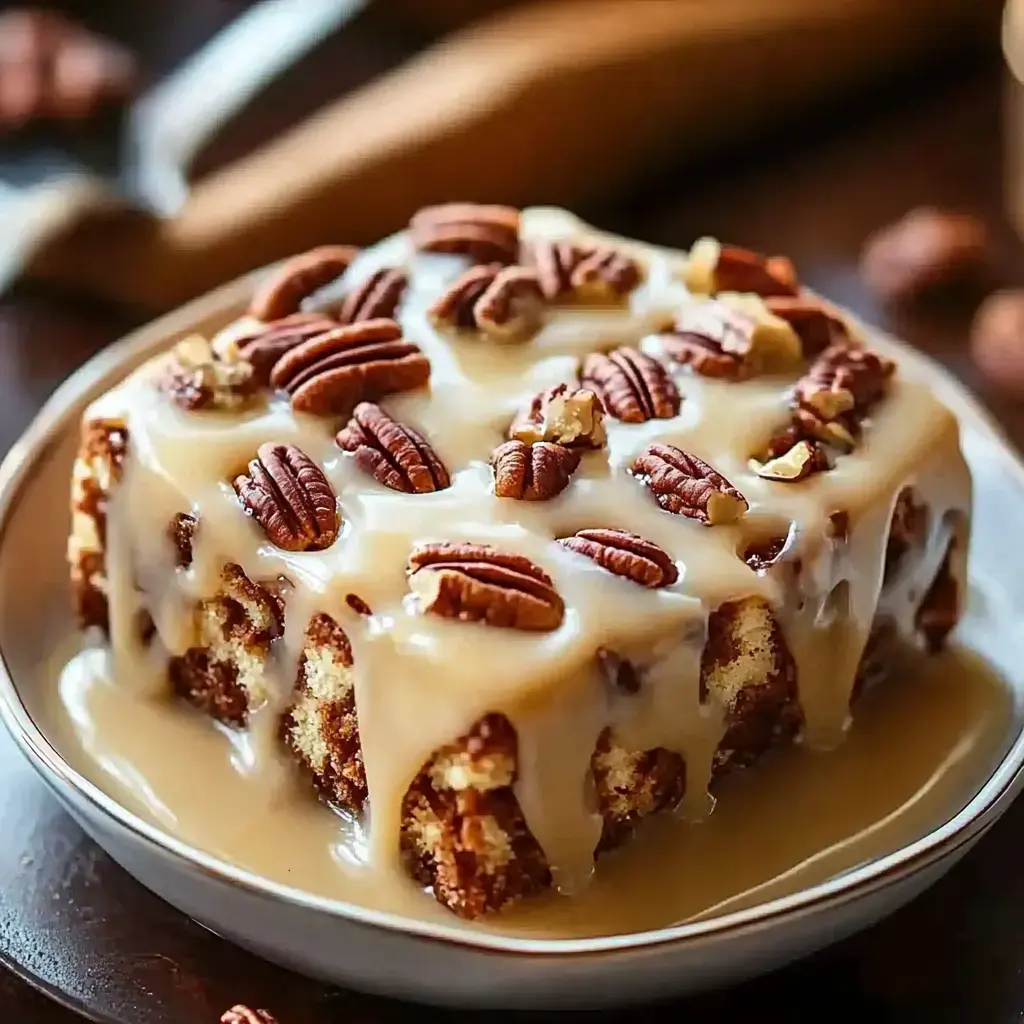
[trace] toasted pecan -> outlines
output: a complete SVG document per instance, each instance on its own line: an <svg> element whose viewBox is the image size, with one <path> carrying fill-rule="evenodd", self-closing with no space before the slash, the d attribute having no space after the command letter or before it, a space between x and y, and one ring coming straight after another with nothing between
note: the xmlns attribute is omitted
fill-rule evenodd
<svg viewBox="0 0 1024 1024"><path fill-rule="evenodd" d="M416 430L395 421L377 405L363 402L356 406L351 421L337 434L336 441L341 448L354 454L356 464L380 483L394 490L409 493L429 493L450 487L450 479L447 469L428 442Z"/></svg>
<svg viewBox="0 0 1024 1024"><path fill-rule="evenodd" d="M784 256L767 257L748 249L720 243L716 239L704 238L696 242L690 252L688 262L684 272L684 280L691 290L700 294L715 294L723 292L753 293L762 297L796 295L799 290L799 284L793 264Z"/></svg>
<svg viewBox="0 0 1024 1024"><path fill-rule="evenodd" d="M658 361L634 348L621 347L609 353L592 353L584 358L580 373L580 386L595 392L607 413L624 422L637 423L653 419L671 418L678 413L681 401L677 388L666 370Z"/></svg>
<svg viewBox="0 0 1024 1024"><path fill-rule="evenodd" d="M640 585L652 589L656 589L671 585L678 580L678 570L670 555L659 546L639 536L622 530L609 528L579 530L575 535L560 539L559 543L571 550L592 560L612 574L627 578Z"/></svg>
<svg viewBox="0 0 1024 1024"><path fill-rule="evenodd" d="M491 459L495 480L495 493L496 497L532 501L550 500L566 488L580 461L579 452L556 443L541 441L529 445L516 439L504 442L495 449Z"/></svg>
<svg viewBox="0 0 1024 1024"><path fill-rule="evenodd" d="M253 297L250 307L251 314L264 322L277 320L299 311L303 300L342 275L358 255L358 250L350 246L338 245L325 245L289 259L269 278Z"/></svg>
<svg viewBox="0 0 1024 1024"><path fill-rule="evenodd" d="M571 298L585 303L610 304L621 302L642 280L642 270L635 259L610 245L579 244L569 240L540 240L530 245L528 259L537 272L544 297L552 302Z"/></svg>
<svg viewBox="0 0 1024 1024"><path fill-rule="evenodd" d="M477 263L512 264L518 259L520 212L512 207L469 203L450 203L421 209L411 219L410 230L413 243L418 251L466 255Z"/></svg>
<svg viewBox="0 0 1024 1024"><path fill-rule="evenodd" d="M271 541L280 548L291 551L320 550L329 547L337 537L339 522L336 499L330 484L320 467L295 445L267 443L259 447L256 458L249 463L248 472L237 477L234 482L234 488L244 509L257 521Z"/></svg>
<svg viewBox="0 0 1024 1024"><path fill-rule="evenodd" d="M652 491L659 505L668 512L692 518L708 526L734 522L746 512L748 506L744 496L720 474L700 458L671 445L651 444L635 461L629 471Z"/></svg>
<svg viewBox="0 0 1024 1024"><path fill-rule="evenodd" d="M408 565L410 587L419 597L424 611L445 617L528 631L550 631L558 628L564 618L564 603L554 588L551 578L538 566L525 556L501 551L489 545L466 542L445 542L419 545L410 556Z"/></svg>
<svg viewBox="0 0 1024 1024"><path fill-rule="evenodd" d="M543 441L554 442L572 448L599 449L606 444L607 436L603 422L604 410L596 394L588 389L575 389L564 383L544 390L533 397L529 405L516 416L509 429L509 438L520 440L527 444Z"/></svg>
<svg viewBox="0 0 1024 1024"><path fill-rule="evenodd" d="M288 351L275 365L271 375L271 385L288 391L294 410L319 415L348 414L359 401L375 399L391 393L415 389L423 386L429 381L430 363L417 345L403 338L401 328L393 320L381 319L360 322L338 328L309 340Z"/></svg>

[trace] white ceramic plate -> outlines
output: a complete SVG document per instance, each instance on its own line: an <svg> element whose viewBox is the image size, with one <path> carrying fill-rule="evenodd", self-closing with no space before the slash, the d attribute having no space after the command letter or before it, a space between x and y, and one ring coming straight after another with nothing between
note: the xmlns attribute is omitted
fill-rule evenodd
<svg viewBox="0 0 1024 1024"><path fill-rule="evenodd" d="M0 715L23 753L80 825L140 882L206 926L269 959L329 981L394 996L447 1004L514 1007L605 1005L704 988L764 971L850 934L898 908L946 872L1003 813L1024 782L1024 588L1020 581L1024 557L1011 543L1024 523L1024 468L978 405L948 375L913 352L901 357L917 365L961 419L965 451L976 481L976 505L969 612L959 636L980 651L1013 688L1013 710L1006 724L1005 751L993 751L994 771L977 793L947 822L901 850L792 895L713 919L638 934L579 940L526 940L413 921L310 895L266 880L193 849L132 814L71 768L33 720L34 696L46 678L41 668L71 626L65 611L63 550L69 521L64 497L84 405L169 340L195 329L212 329L238 313L251 291L251 280L243 280L205 297L101 353L60 388L0 468Z"/></svg>

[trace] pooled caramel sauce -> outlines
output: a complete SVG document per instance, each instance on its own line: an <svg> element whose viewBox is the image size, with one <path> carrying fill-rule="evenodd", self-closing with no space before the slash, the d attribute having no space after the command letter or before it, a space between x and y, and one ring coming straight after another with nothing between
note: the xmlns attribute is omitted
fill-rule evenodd
<svg viewBox="0 0 1024 1024"><path fill-rule="evenodd" d="M366 862L365 837L313 800L286 760L256 765L247 743L165 698L131 694L111 678L108 652L98 648L55 661L39 718L52 741L72 765L128 809L189 844L270 880L314 894L438 924L538 938L625 934L734 911L798 891L897 850L927 833L958 810L984 781L1005 746L1012 699L1009 689L982 660L959 647L901 671L858 703L852 729L839 749L822 754L801 746L778 752L753 770L733 776L717 787L716 811L700 824L669 814L648 820L628 844L601 859L591 884L581 893L534 898L483 921L462 923L405 877L383 878Z"/></svg>
<svg viewBox="0 0 1024 1024"><path fill-rule="evenodd" d="M382 401L389 414L423 432L452 473L452 488L427 495L396 495L361 472L333 440L339 421L294 414L277 396L248 414L183 413L157 395L146 367L94 404L87 415L127 419L131 452L109 509L108 558L112 668L97 667L98 651L72 663L60 689L87 758L152 818L189 841L302 888L392 907L414 889L397 863L401 799L423 763L487 712L503 711L517 728L521 757L516 791L529 827L546 853L559 891L600 905L607 864L591 879L600 820L586 795L589 761L599 733L610 724L637 749L665 745L685 755L688 779L685 818L705 817L712 756L722 733L722 709L699 699L699 665L707 614L725 600L760 593L775 606L798 668L800 698L807 720L803 748L783 755L772 769L784 789L805 773L821 780L842 769L813 751L842 746L837 756L868 770L855 752L868 741L847 733L852 682L879 601L888 524L899 492L912 485L929 509L928 558L882 595L886 612L906 627L952 531L970 512L970 478L959 450L957 423L924 382L900 370L856 451L839 459L836 469L790 486L758 478L747 462L786 421L786 394L796 375L731 384L671 368L683 398L678 417L631 426L608 419L608 449L586 455L568 490L551 502L527 503L494 498L488 459L517 410L540 388L574 378L579 357L625 343L658 353L657 331L686 299L680 255L635 247L647 274L624 309L554 309L538 334L521 346L440 335L425 310L463 265L458 258L413 254L406 236L397 236L360 256L344 280L353 285L380 267L405 266L412 281L397 319L431 360L431 387ZM236 562L256 582L285 576L294 584L265 699L244 733L217 729L167 700L163 660L191 646L193 603L216 592L223 563ZM279 715L289 700L306 622L318 610L334 616L352 639L360 732L371 811L359 834L315 801L277 741ZM404 567L412 546L426 539L484 542L529 556L551 575L566 604L565 622L550 634L529 634L425 616L408 591ZM323 467L338 497L344 524L338 542L325 552L288 553L273 546L240 507L229 483L265 441L294 442ZM751 509L739 524L709 528L664 512L625 468L652 441L676 444L709 462L746 496ZM562 548L555 539L594 525L626 528L663 546L680 565L678 584L647 591ZM791 529L791 546L804 567L795 591L751 571L738 555L749 541ZM594 664L599 645L652 660L640 701L612 700ZM717 811L693 835L717 834L743 813L755 814L754 781L723 785ZM536 210L524 214L523 237L586 237L591 230L562 211ZM905 799L945 773L943 760L969 730L907 765ZM177 572L166 526L184 510L199 517L191 568ZM157 624L163 649L142 650L135 635L136 613L144 605ZM684 828L669 864L705 875L686 859L701 843ZM845 544L830 539L829 516L841 510L850 518ZM815 799L833 806L840 793L815 780ZM358 617L344 600L354 592L374 613ZM642 832L667 836L682 827L673 819ZM729 899L749 885L701 888ZM174 765L189 764L188 784L176 787ZM866 825L846 822L837 832L847 839ZM831 844L817 831L807 857ZM644 855L622 851L608 865ZM637 851L662 841L640 837Z"/></svg>

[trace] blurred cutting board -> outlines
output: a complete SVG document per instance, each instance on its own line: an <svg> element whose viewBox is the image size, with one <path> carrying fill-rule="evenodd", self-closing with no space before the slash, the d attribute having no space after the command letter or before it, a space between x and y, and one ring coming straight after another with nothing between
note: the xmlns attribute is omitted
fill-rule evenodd
<svg viewBox="0 0 1024 1024"><path fill-rule="evenodd" d="M167 220L107 210L87 211L33 258L28 273L126 301L164 309L253 267L323 241L369 242L403 225L410 213L424 203L451 198L576 205L627 187L660 162L678 162L812 105L819 107L929 53L998 43L999 0L550 0L501 10L449 36L398 69L330 105L268 145L196 183L179 216ZM438 27L502 5L504 0L379 0L380 12Z"/></svg>

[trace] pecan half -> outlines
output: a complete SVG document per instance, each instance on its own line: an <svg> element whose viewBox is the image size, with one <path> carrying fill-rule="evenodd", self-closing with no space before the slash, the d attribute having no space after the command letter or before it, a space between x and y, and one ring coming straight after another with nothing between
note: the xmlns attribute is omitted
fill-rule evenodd
<svg viewBox="0 0 1024 1024"><path fill-rule="evenodd" d="M358 249L341 245L328 245L315 248L286 261L255 294L250 305L251 314L264 321L276 320L299 311L303 300L342 275L358 254Z"/></svg>
<svg viewBox="0 0 1024 1024"><path fill-rule="evenodd" d="M740 247L719 243L716 239L704 238L697 241L691 249L683 280L692 291L702 294L716 294L720 292L754 293L763 297L796 295L800 288L794 267L789 259L781 256L767 257Z"/></svg>
<svg viewBox="0 0 1024 1024"><path fill-rule="evenodd" d="M500 270L477 301L474 308L474 317L478 328L490 337L503 340L518 340L534 332L539 324L539 318L543 298L536 273L528 268L513 266Z"/></svg>
<svg viewBox="0 0 1024 1024"><path fill-rule="evenodd" d="M571 298L585 303L600 304L617 303L637 287L642 279L642 268L633 258L611 246L603 245L582 245L566 240L558 241L542 240L533 243L529 251L530 262L536 269L544 297L552 302Z"/></svg>
<svg viewBox="0 0 1024 1024"><path fill-rule="evenodd" d="M234 488L246 512L254 518L275 545L287 551L321 550L330 546L337 537L339 522L335 495L323 471L299 448L290 444L265 443L258 448L257 457L248 464L248 475L239 475L234 482Z"/></svg>
<svg viewBox="0 0 1024 1024"><path fill-rule="evenodd" d="M276 1019L267 1011L263 1009L251 1009L246 1006L239 1004L226 1011L220 1018L220 1024L277 1024Z"/></svg>
<svg viewBox="0 0 1024 1024"><path fill-rule="evenodd" d="M730 300L712 299L689 304L679 313L672 333L663 337L664 350L675 361L693 366L694 371L704 376L737 380L745 379L761 373L784 370L802 359L802 346L796 332L786 323L770 314L758 298L749 303L740 302L741 295Z"/></svg>
<svg viewBox="0 0 1024 1024"><path fill-rule="evenodd" d="M422 387L429 381L430 363L417 345L403 338L401 328L391 319L365 321L337 328L292 348L275 365L271 374L271 385L289 392L293 410L319 415L348 414L359 401Z"/></svg>
<svg viewBox="0 0 1024 1024"><path fill-rule="evenodd" d="M662 419L671 418L678 413L681 400L676 386L663 366L656 360L633 348L621 347L608 354L592 353L584 358L580 374L581 386L595 392L607 413L624 422L639 423L655 418Z"/></svg>
<svg viewBox="0 0 1024 1024"><path fill-rule="evenodd" d="M530 631L550 631L558 628L564 617L564 603L545 572L525 556L501 551L485 544L452 542L421 545L411 553L408 565L410 587L419 597L424 611L445 617L469 621L483 621L490 625Z"/></svg>
<svg viewBox="0 0 1024 1024"><path fill-rule="evenodd" d="M512 264L518 259L520 214L518 210L507 206L466 203L452 203L423 208L413 216L410 223L411 238L416 249L423 252L452 253L468 256L476 263Z"/></svg>
<svg viewBox="0 0 1024 1024"><path fill-rule="evenodd" d="M634 534L618 529L602 528L580 530L573 536L560 539L560 544L592 560L611 573L629 579L642 586L655 590L670 585L678 581L678 570L671 556L656 544Z"/></svg>
<svg viewBox="0 0 1024 1024"><path fill-rule="evenodd" d="M429 493L450 487L450 478L447 470L428 442L416 431L395 421L376 404L360 403L355 409L351 421L336 435L336 441L341 448L354 454L356 464L386 487L406 493Z"/></svg>
<svg viewBox="0 0 1024 1024"><path fill-rule="evenodd" d="M341 303L335 315L338 322L345 325L363 321L384 318L393 319L408 285L407 275L400 268L379 269L350 291Z"/></svg>
<svg viewBox="0 0 1024 1024"><path fill-rule="evenodd" d="M250 403L258 391L251 367L244 363L236 364L225 362L217 358L208 342L198 335L183 340L176 345L157 387L184 411L213 410L237 410Z"/></svg>
<svg viewBox="0 0 1024 1024"><path fill-rule="evenodd" d="M800 340L804 356L816 356L833 345L849 342L849 330L846 323L835 313L822 303L814 299L801 296L769 296L764 300L765 306L772 315L788 323Z"/></svg>
<svg viewBox="0 0 1024 1024"><path fill-rule="evenodd" d="M497 497L531 501L549 500L559 494L568 486L571 476L578 467L580 459L578 451L556 444L543 441L528 445L519 440L510 440L495 448L491 460L495 477L495 493Z"/></svg>
<svg viewBox="0 0 1024 1024"><path fill-rule="evenodd" d="M255 381L262 386L268 385L272 369L281 356L300 344L337 327L337 323L324 315L307 313L297 313L252 329L252 333L245 333L231 339L224 354L225 358L248 363L252 368Z"/></svg>
<svg viewBox="0 0 1024 1024"><path fill-rule="evenodd" d="M709 526L734 522L746 512L748 505L743 495L712 467L699 458L671 445L652 444L635 461L631 469L632 474L651 489L659 505L666 511L695 519Z"/></svg>
<svg viewBox="0 0 1024 1024"><path fill-rule="evenodd" d="M530 405L516 416L509 429L509 438L532 444L541 441L553 442L572 448L598 449L605 445L607 437L603 421L604 411L596 394L588 389L572 389L563 383L539 393L532 399Z"/></svg>
<svg viewBox="0 0 1024 1024"><path fill-rule="evenodd" d="M538 327L542 297L536 273L526 268L516 266L504 268L497 264L473 266L454 281L429 309L428 314L434 325L443 328L474 329L500 340L518 340L533 332Z"/></svg>

